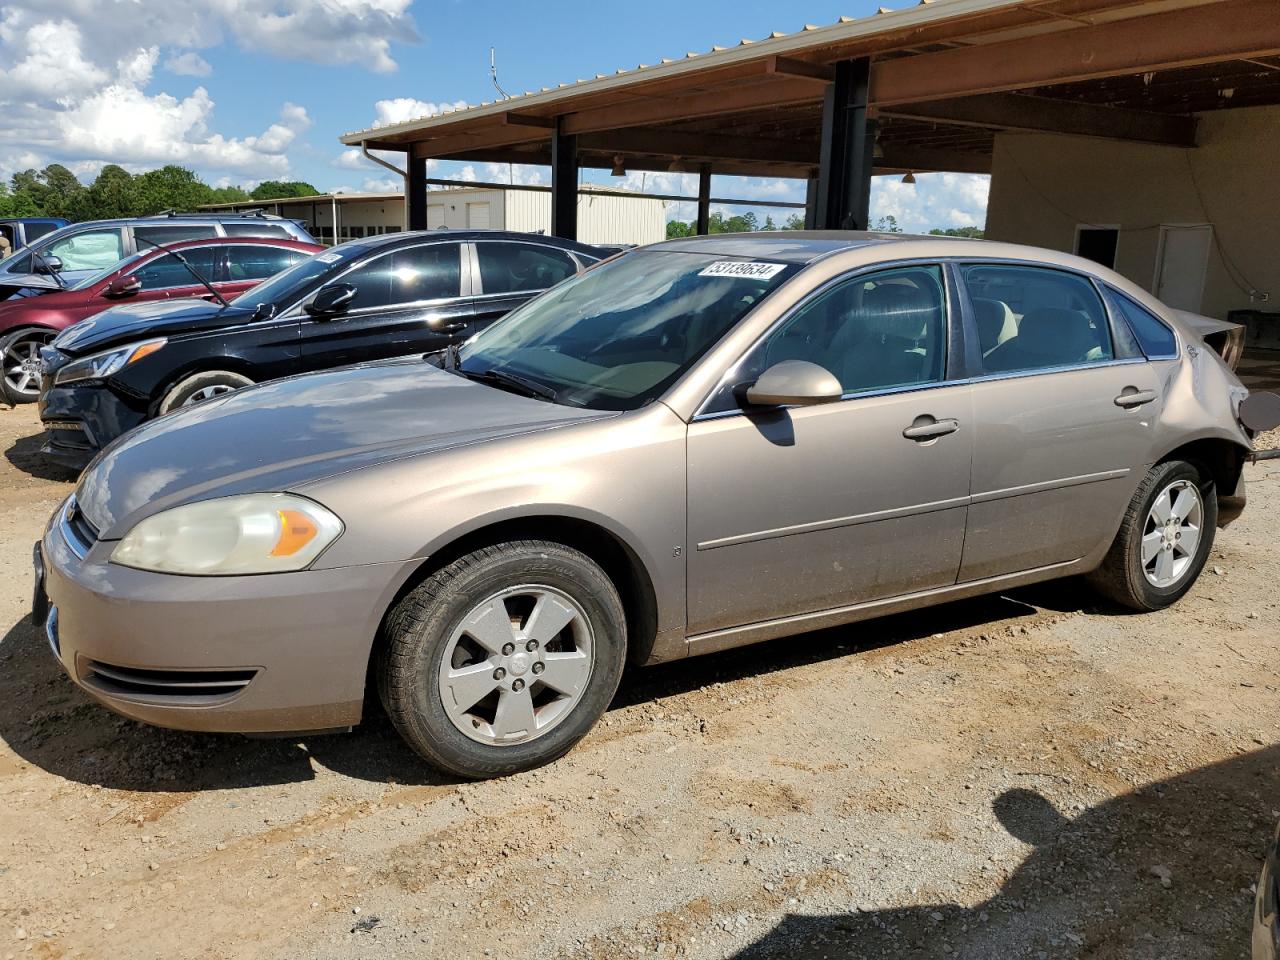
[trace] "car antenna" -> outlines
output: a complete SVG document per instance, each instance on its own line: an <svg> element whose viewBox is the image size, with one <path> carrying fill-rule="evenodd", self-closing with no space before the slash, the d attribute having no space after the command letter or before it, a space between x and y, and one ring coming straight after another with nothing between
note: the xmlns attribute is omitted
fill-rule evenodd
<svg viewBox="0 0 1280 960"><path fill-rule="evenodd" d="M135 240L147 244L156 249L166 251L180 261L184 266L213 296L221 306L226 307L230 304L217 289L179 252L161 244L135 234Z"/></svg>

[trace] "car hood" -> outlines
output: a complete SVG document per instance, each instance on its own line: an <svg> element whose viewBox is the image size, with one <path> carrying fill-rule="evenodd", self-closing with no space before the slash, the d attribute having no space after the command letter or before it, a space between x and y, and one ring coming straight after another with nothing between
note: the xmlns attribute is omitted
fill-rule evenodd
<svg viewBox="0 0 1280 960"><path fill-rule="evenodd" d="M61 292L64 288L55 279L47 275L27 274L26 275L4 276L0 281L0 301L5 301L45 294Z"/></svg>
<svg viewBox="0 0 1280 960"><path fill-rule="evenodd" d="M54 341L54 346L63 352L74 356L102 350L143 337L168 336L246 322L253 313L252 308L225 307L197 298L143 302L112 307L63 331Z"/></svg>
<svg viewBox="0 0 1280 960"><path fill-rule="evenodd" d="M108 447L86 471L75 494L82 511L104 539L117 539L144 517L184 502L251 492L282 491L365 466L467 444L533 432L612 415L535 400L463 379L416 358L361 365L281 380L246 389L146 423Z"/></svg>

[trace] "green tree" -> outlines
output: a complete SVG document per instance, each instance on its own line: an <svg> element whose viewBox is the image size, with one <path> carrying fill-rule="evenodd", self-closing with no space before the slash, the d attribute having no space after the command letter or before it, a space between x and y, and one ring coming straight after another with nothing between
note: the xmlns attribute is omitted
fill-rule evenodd
<svg viewBox="0 0 1280 960"><path fill-rule="evenodd" d="M39 179L43 186L43 198L40 204L42 211L49 216L67 216L74 213L85 191L84 187L70 170L59 164L50 164L39 174Z"/></svg>
<svg viewBox="0 0 1280 960"><path fill-rule="evenodd" d="M212 190L197 177L192 170L176 165L167 165L156 170L148 171L135 178L136 194L136 204L134 215L150 215L170 210L186 212L194 211L200 204L209 202Z"/></svg>
<svg viewBox="0 0 1280 960"><path fill-rule="evenodd" d="M693 235L693 224L677 220L670 220L666 226L666 235L667 239L672 239L686 237Z"/></svg>
<svg viewBox="0 0 1280 960"><path fill-rule="evenodd" d="M315 187L308 183L296 181L280 181L270 180L261 183L251 191L250 197L255 200L267 200L292 197L316 196L319 192Z"/></svg>
<svg viewBox="0 0 1280 960"><path fill-rule="evenodd" d="M761 229L765 231L773 231L777 229L777 227L771 215L767 215L764 223Z"/></svg>
<svg viewBox="0 0 1280 960"><path fill-rule="evenodd" d="M792 213L783 224L781 229L786 230L801 230L805 229L805 223L804 216L799 213Z"/></svg>
<svg viewBox="0 0 1280 960"><path fill-rule="evenodd" d="M894 215L886 215L880 217L877 221L874 229L881 232L894 233L902 233L903 231Z"/></svg>
<svg viewBox="0 0 1280 960"><path fill-rule="evenodd" d="M122 218L131 216L138 207L137 186L132 174L115 164L105 165L85 193L75 218L81 220Z"/></svg>
<svg viewBox="0 0 1280 960"><path fill-rule="evenodd" d="M228 186L226 187L218 187L212 188L209 202L214 203L223 203L242 202L251 199L249 193L242 188L237 186Z"/></svg>
<svg viewBox="0 0 1280 960"><path fill-rule="evenodd" d="M974 239L984 239L985 235L984 229L977 227L968 226L964 227L940 229L936 228L930 230L928 234L939 236L964 237Z"/></svg>

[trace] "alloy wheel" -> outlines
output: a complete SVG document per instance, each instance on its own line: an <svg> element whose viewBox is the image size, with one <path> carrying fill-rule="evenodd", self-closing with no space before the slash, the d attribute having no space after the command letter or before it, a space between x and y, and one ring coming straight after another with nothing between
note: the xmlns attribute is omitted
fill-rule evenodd
<svg viewBox="0 0 1280 960"><path fill-rule="evenodd" d="M0 366L3 370L5 382L12 391L26 397L36 397L39 393L41 371L40 348L51 340L49 336L34 334L29 336L20 337L6 345L0 359Z"/></svg>
<svg viewBox="0 0 1280 960"><path fill-rule="evenodd" d="M1203 502L1199 489L1192 481L1183 478L1162 489L1153 502L1144 525L1141 548L1142 568L1147 579L1154 587L1167 588L1178 584L1193 565L1202 534L1204 510Z"/></svg>
<svg viewBox="0 0 1280 960"><path fill-rule="evenodd" d="M214 384L197 389L180 404L184 407L198 404L233 391L237 388L228 384Z"/></svg>
<svg viewBox="0 0 1280 960"><path fill-rule="evenodd" d="M565 593L543 584L511 587L480 602L465 615L445 646L439 676L439 692L446 714L457 729L472 740L498 746L528 742L547 733L567 717L583 696L594 667L595 647L590 623L581 606Z"/></svg>

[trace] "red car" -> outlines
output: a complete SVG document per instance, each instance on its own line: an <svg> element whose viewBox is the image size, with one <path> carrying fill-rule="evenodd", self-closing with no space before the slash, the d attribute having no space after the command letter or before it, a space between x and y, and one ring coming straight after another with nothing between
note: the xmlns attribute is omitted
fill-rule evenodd
<svg viewBox="0 0 1280 960"><path fill-rule="evenodd" d="M0 391L10 404L34 402L39 396L39 349L61 330L124 301L144 301L187 298L216 299L171 250L178 252L228 300L275 274L326 248L318 245L288 239L223 237L174 243L134 255L65 289L56 289L0 303Z"/></svg>

